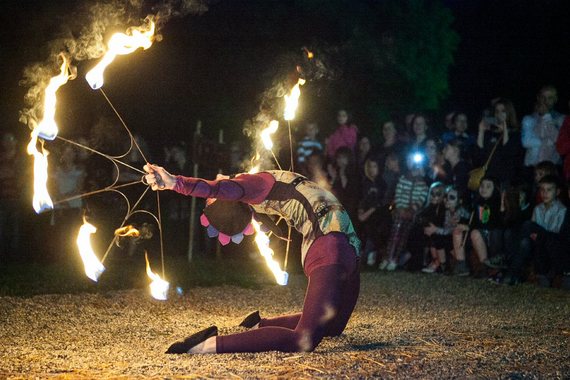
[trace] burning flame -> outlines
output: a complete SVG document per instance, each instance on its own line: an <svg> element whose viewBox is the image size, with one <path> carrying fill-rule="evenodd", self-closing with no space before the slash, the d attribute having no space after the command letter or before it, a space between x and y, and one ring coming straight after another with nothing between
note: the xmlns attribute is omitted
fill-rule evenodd
<svg viewBox="0 0 570 380"><path fill-rule="evenodd" d="M57 136L58 128L54 119L56 110L56 91L69 80L76 77L75 71L70 65L70 61L64 54L60 54L63 60L60 70L60 74L52 78L45 90L44 97L43 118L41 122L35 126L31 134L31 138L27 148L27 153L34 157L34 184L33 207L38 214L47 209L53 209L53 203L47 189L48 173L48 162L47 157L49 153L44 147L42 140L41 143L41 153L37 148L38 137L49 140L53 140Z"/></svg>
<svg viewBox="0 0 570 380"><path fill-rule="evenodd" d="M150 287L152 297L158 300L167 300L167 298L169 287L169 283L161 278L161 277L150 270L150 266L147 253L145 251L146 271L147 275L152 281Z"/></svg>
<svg viewBox="0 0 570 380"><path fill-rule="evenodd" d="M47 173L48 165L47 157L49 153L45 148L44 150L43 142L41 143L42 151L38 151L36 147L37 143L37 129L31 132L31 139L27 147L27 154L34 156L34 183L33 206L34 210L38 214L47 209L53 209L53 203L47 189L48 171Z"/></svg>
<svg viewBox="0 0 570 380"><path fill-rule="evenodd" d="M260 171L261 163L259 163L260 156L259 153L256 152L256 154L254 158L252 158L252 163L251 161L252 167L249 169L248 174L254 174L259 172ZM254 162L259 162L255 165L253 165Z"/></svg>
<svg viewBox="0 0 570 380"><path fill-rule="evenodd" d="M256 152L255 158L254 156L251 161L252 166L250 170L249 169L248 174L254 174L259 172L260 171L261 163L257 163L256 165L253 165L254 162L259 162L260 158L260 154Z"/></svg>
<svg viewBox="0 0 570 380"><path fill-rule="evenodd" d="M248 174L254 174L259 172L260 170L260 164L258 164L254 166L248 171Z"/></svg>
<svg viewBox="0 0 570 380"><path fill-rule="evenodd" d="M127 226L122 227L115 230L114 234L115 236L126 237L139 237L140 235L140 231L135 228L131 225L127 225Z"/></svg>
<svg viewBox="0 0 570 380"><path fill-rule="evenodd" d="M87 277L96 282L101 274L105 271L105 268L96 256L91 246L90 239L90 235L96 232L96 227L85 221L84 222L80 229L76 240L79 250L80 255L82 259Z"/></svg>
<svg viewBox="0 0 570 380"><path fill-rule="evenodd" d="M293 120L295 117L295 113L297 109L301 92L300 91L300 86L305 84L305 80L299 77L298 81L292 89L290 95L285 95L285 104L286 102L284 113L284 119L287 121Z"/></svg>
<svg viewBox="0 0 570 380"><path fill-rule="evenodd" d="M256 232L255 241L259 250L261 255L263 256L265 260L267 265L272 272L276 280L277 284L282 285L282 286L287 285L288 279L288 273L281 270L279 265L273 258L274 252L269 246L269 238L266 234L261 231L259 223L252 218L252 224Z"/></svg>
<svg viewBox="0 0 570 380"><path fill-rule="evenodd" d="M279 125L278 121L274 120L272 120L269 124L269 126L263 130L261 132L260 136L262 140L264 146L267 150L271 150L273 147L273 142L271 139L271 135L277 131Z"/></svg>
<svg viewBox="0 0 570 380"><path fill-rule="evenodd" d="M44 139L51 140L55 139L58 133L58 128L54 119L56 110L56 91L62 86L68 82L66 81L75 79L76 75L75 71L70 66L70 61L64 54L60 54L63 60L63 62L60 68L60 74L52 78L45 90L44 95L43 120L35 127L38 136Z"/></svg>
<svg viewBox="0 0 570 380"><path fill-rule="evenodd" d="M142 26L138 27L132 27L127 29L126 33L116 33L109 39L108 46L109 49L98 64L86 74L86 80L93 89L98 89L102 87L104 83L103 73L108 65L113 62L116 56L129 54L140 48L147 49L152 45L155 28L155 23L149 15Z"/></svg>
<svg viewBox="0 0 570 380"><path fill-rule="evenodd" d="M256 232L255 241L260 253L265 260L267 265L272 272L276 280L279 285L287 285L288 279L288 273L281 270L278 263L273 258L274 252L269 246L269 237L261 230L258 222L253 217L251 222ZM248 174L254 174L259 172L261 164L257 164L248 171ZM274 122L274 127L273 134L277 129L278 123L275 121L271 121ZM262 131L262 137L263 139L263 134L271 128L271 122L269 127ZM269 142L272 143L268 132L267 137ZM255 161L260 158L259 154L256 154ZM271 149L272 145L268 148L266 143L266 149Z"/></svg>

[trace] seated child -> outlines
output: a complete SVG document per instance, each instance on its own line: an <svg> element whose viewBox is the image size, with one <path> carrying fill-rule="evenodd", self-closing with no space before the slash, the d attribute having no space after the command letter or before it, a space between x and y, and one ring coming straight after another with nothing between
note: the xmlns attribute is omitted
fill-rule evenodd
<svg viewBox="0 0 570 380"><path fill-rule="evenodd" d="M428 266L422 269L422 272L427 273L445 272L446 253L453 251L453 244L452 233L457 226L461 223L466 223L469 219L469 212L462 205L462 200L461 195L456 188L452 186L448 186L445 191L445 198L444 202L445 208L445 214L443 224L441 227L431 224L424 228L424 233L432 238L433 245L430 251L432 261Z"/></svg>
<svg viewBox="0 0 570 380"><path fill-rule="evenodd" d="M539 190L542 202L534 208L531 220L524 223L522 229L522 238L520 242L518 254L513 259L510 283L515 284L523 280L526 268L530 261L534 261L534 269L537 275L545 276L548 283L556 276L567 270L568 260L565 244L568 227L567 209L558 198L560 191L559 177L551 176L545 176L539 182Z"/></svg>
<svg viewBox="0 0 570 380"><path fill-rule="evenodd" d="M454 274L461 276L465 276L469 274L469 270L466 263L465 250L465 245L466 237L463 233L467 233L480 262L484 263L488 260L489 256L493 257L499 253L502 246L502 214L500 206L500 194L498 190L497 182L491 177L486 176L482 178L479 186L478 197L474 200L471 221L471 225L461 224L454 230L453 237L454 254L456 261L456 265L454 269Z"/></svg>
<svg viewBox="0 0 570 380"><path fill-rule="evenodd" d="M532 206L539 205L542 201L541 196L539 188L539 183L542 178L546 176L558 176L558 170L556 166L553 162L549 161L540 161L534 168L534 180L532 192L533 194L532 202Z"/></svg>

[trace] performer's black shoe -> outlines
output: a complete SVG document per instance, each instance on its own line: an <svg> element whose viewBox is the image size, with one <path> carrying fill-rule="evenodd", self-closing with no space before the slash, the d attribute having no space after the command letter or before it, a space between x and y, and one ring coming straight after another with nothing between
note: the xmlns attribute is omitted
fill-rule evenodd
<svg viewBox="0 0 570 380"><path fill-rule="evenodd" d="M259 312L260 311L256 311L251 313L247 316L244 319L239 325L239 326L247 328L251 328L260 323L261 319Z"/></svg>
<svg viewBox="0 0 570 380"><path fill-rule="evenodd" d="M168 354L183 354L188 353L189 350L195 346L203 342L207 339L214 336L218 336L218 329L215 325L207 328L185 338L184 341L180 341L176 342L169 347L166 352Z"/></svg>

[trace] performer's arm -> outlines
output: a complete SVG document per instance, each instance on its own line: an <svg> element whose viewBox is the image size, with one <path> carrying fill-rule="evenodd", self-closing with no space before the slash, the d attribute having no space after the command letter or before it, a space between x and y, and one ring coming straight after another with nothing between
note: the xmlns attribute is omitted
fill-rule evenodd
<svg viewBox="0 0 570 380"><path fill-rule="evenodd" d="M153 190L170 189L184 195L205 198L214 198L222 200L241 201L247 203L256 204L264 201L271 189L275 181L272 175L268 173L244 174L240 175L233 179L206 180L199 178L179 176L172 175L162 168L154 165L145 165L145 170L149 173L144 177Z"/></svg>
<svg viewBox="0 0 570 380"><path fill-rule="evenodd" d="M243 174L233 179L207 180L192 177L176 176L176 183L173 190L181 194L186 195L204 198L214 198L222 200L239 201L252 204L257 204L263 202L269 193L275 181L271 174L262 172L254 174Z"/></svg>

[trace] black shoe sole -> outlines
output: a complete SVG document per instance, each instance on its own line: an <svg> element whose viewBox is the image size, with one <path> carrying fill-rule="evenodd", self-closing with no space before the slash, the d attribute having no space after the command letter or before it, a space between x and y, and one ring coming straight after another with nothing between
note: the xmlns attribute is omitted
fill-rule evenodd
<svg viewBox="0 0 570 380"><path fill-rule="evenodd" d="M218 336L218 329L215 325L207 328L187 337L184 341L180 341L176 342L169 347L166 352L168 354L183 354L187 353L193 347L203 342L207 339L214 336Z"/></svg>
<svg viewBox="0 0 570 380"><path fill-rule="evenodd" d="M251 313L247 316L244 319L239 325L240 327L251 328L258 324L261 320L261 318L259 312L260 311L256 311Z"/></svg>

